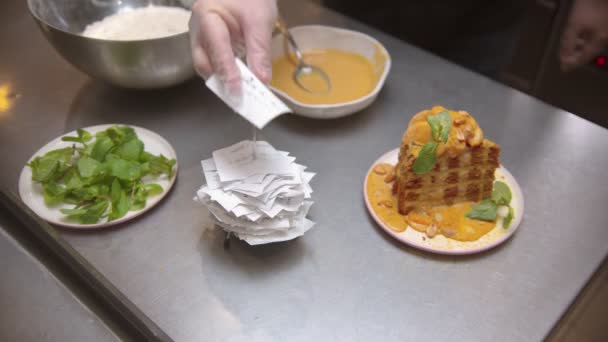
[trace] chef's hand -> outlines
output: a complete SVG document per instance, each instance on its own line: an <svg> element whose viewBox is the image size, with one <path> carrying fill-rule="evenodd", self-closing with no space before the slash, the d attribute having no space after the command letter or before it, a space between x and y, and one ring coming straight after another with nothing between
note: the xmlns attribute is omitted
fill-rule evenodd
<svg viewBox="0 0 608 342"><path fill-rule="evenodd" d="M277 16L277 7L276 0L197 0L192 9L192 14L189 25L192 55L195 68L200 75L206 78L213 74L217 74L227 89L233 93L240 93L240 73L234 61L235 57L233 46L244 46L247 57L247 64L256 76L264 82L269 82L271 78L270 43L275 21Z"/></svg>
<svg viewBox="0 0 608 342"><path fill-rule="evenodd" d="M598 53L608 46L608 0L576 0L569 17L567 25L561 37L560 58L561 67L563 71L569 71L587 63Z"/></svg>

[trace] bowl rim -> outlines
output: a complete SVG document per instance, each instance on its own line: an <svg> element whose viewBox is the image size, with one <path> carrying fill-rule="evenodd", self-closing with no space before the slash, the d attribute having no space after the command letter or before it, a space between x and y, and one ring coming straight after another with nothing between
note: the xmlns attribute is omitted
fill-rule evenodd
<svg viewBox="0 0 608 342"><path fill-rule="evenodd" d="M313 24L315 25L302 25L291 27L290 30L295 30L319 28L337 32L348 33L362 38L372 42L379 46L386 57L385 67L381 76L376 83L375 88L365 95L357 99L344 102L329 104L309 104L298 101L285 92L280 90L273 86L269 85L271 89L285 99L297 106L309 109L322 109L327 110L359 104L377 95L384 85L390 71L392 64L392 58L386 47L375 38L365 33L358 31L332 26ZM277 36L273 36L273 39Z"/></svg>
<svg viewBox="0 0 608 342"><path fill-rule="evenodd" d="M76 33L65 30L47 22L47 21L42 19L32 8L31 3L35 0L27 0L27 4L28 10L31 16L35 18L38 22L53 29L74 37L82 38L95 41L121 44L130 43L148 42L157 41L161 40L174 38L185 35L189 35L189 30L179 33L161 37L144 39L130 40L100 39L102 38L91 37ZM175 6L168 6L173 7L182 8L191 12L191 9L185 7ZM145 6L141 6L136 8L147 7Z"/></svg>

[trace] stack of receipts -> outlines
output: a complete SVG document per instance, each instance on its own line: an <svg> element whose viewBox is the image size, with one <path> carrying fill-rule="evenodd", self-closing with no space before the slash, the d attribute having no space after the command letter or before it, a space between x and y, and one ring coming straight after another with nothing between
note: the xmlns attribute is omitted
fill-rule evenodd
<svg viewBox="0 0 608 342"><path fill-rule="evenodd" d="M247 140L213 152L212 158L201 161L206 184L197 191L195 200L205 205L211 213L217 225L252 245L290 240L302 235L315 224L306 217L313 202L310 201L312 190L309 183L315 174L305 171L306 167L295 162L295 157L289 156L289 152L279 151L263 140L255 142Z"/></svg>

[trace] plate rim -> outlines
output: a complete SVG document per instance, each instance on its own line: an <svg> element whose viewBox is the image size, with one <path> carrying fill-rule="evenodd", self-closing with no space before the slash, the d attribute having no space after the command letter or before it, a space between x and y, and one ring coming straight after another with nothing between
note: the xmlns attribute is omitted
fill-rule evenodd
<svg viewBox="0 0 608 342"><path fill-rule="evenodd" d="M525 208L525 203L522 190L519 184L513 175L501 164L500 165L506 178L510 178L515 186L515 189L510 189L516 193L521 202L521 211L512 223L513 228L508 232L497 239L492 241L486 245L469 249L450 250L435 248L418 244L405 237L401 234L395 232L384 224L376 214L371 206L367 191L368 178L374 167L383 160L389 157L390 155L399 153L399 147L384 153L372 163L369 169L366 173L363 185L363 189L364 201L368 212L372 217L377 225L386 233L400 242L419 250L431 253L445 255L469 255L481 253L494 248L502 244L511 238L518 229L523 219Z"/></svg>
<svg viewBox="0 0 608 342"><path fill-rule="evenodd" d="M150 210L160 203L172 190L177 178L179 163L177 160L177 154L171 143L159 134L146 128L134 125L121 123L113 123L111 124L103 124L84 127L79 129L90 131L99 131L116 125L132 127L138 134L138 131L143 132L165 145L174 157L176 161L175 167L173 175L169 181L169 185L161 194L154 198L154 202L148 204L143 209L136 211L129 211L126 215L119 219L112 221L99 222L94 224L83 224L57 220L42 215L27 199L25 185L34 184L30 178L26 176L28 166L24 165L19 175L18 184L19 196L22 202L40 218L51 224L65 228L77 230L90 230L106 228L121 224L134 219L142 215ZM76 129L71 131L64 133L50 140L36 151L27 161L28 164L36 157L40 155L49 145L54 144L64 136L76 133Z"/></svg>

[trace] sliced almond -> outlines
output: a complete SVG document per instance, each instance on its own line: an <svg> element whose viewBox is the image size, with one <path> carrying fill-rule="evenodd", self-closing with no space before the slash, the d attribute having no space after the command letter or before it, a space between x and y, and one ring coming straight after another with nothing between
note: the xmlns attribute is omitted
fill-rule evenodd
<svg viewBox="0 0 608 342"><path fill-rule="evenodd" d="M393 167L388 173L384 179L385 184L386 183L390 183L394 181L396 177L395 170Z"/></svg>
<svg viewBox="0 0 608 342"><path fill-rule="evenodd" d="M465 141L465 136L464 132L460 129L456 129L456 136L459 141Z"/></svg>
<svg viewBox="0 0 608 342"><path fill-rule="evenodd" d="M429 238L433 238L438 232L437 226L434 224L430 225L426 228L426 234Z"/></svg>
<svg viewBox="0 0 608 342"><path fill-rule="evenodd" d="M453 122L455 126L459 126L465 123L466 123L467 119L466 117L462 116L454 119Z"/></svg>
<svg viewBox="0 0 608 342"><path fill-rule="evenodd" d="M392 201L388 200L384 200L380 202L379 205L381 205L387 208L392 208L393 206L393 205Z"/></svg>
<svg viewBox="0 0 608 342"><path fill-rule="evenodd" d="M375 173L379 175L386 175L388 172L388 170L385 164L380 164L376 166L375 166L373 170L374 172Z"/></svg>
<svg viewBox="0 0 608 342"><path fill-rule="evenodd" d="M467 142L469 146L476 146L480 145L483 139L483 135L482 130L478 127L476 128L473 134L473 135L468 137Z"/></svg>
<svg viewBox="0 0 608 342"><path fill-rule="evenodd" d="M456 235L456 231L454 229L450 228L445 228L443 229L442 230L442 234L447 237L452 237Z"/></svg>

